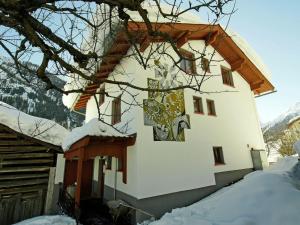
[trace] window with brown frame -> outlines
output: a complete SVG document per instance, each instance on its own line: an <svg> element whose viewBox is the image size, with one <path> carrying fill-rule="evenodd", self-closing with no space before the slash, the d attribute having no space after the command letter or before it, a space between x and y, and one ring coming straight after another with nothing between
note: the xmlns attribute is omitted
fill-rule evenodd
<svg viewBox="0 0 300 225"><path fill-rule="evenodd" d="M200 114L204 114L203 106L202 102L202 98L200 97L193 96L194 112L195 113Z"/></svg>
<svg viewBox="0 0 300 225"><path fill-rule="evenodd" d="M234 84L231 70L227 69L223 67L221 67L221 71L223 83L224 84L234 87Z"/></svg>
<svg viewBox="0 0 300 225"><path fill-rule="evenodd" d="M116 98L112 101L112 125L116 124L120 122L121 122L121 96L120 96Z"/></svg>
<svg viewBox="0 0 300 225"><path fill-rule="evenodd" d="M99 106L100 106L104 103L105 99L105 85L103 85L100 89L99 93L100 91L99 96Z"/></svg>
<svg viewBox="0 0 300 225"><path fill-rule="evenodd" d="M201 60L201 66L203 70L204 71L208 73L210 73L210 69L209 60L208 59L203 57Z"/></svg>
<svg viewBox="0 0 300 225"><path fill-rule="evenodd" d="M216 113L214 101L212 100L207 99L207 111L208 115L216 116Z"/></svg>
<svg viewBox="0 0 300 225"><path fill-rule="evenodd" d="M196 74L196 67L194 54L185 50L181 49L180 52L181 56L184 57L181 61L180 64L180 68L188 74Z"/></svg>
<svg viewBox="0 0 300 225"><path fill-rule="evenodd" d="M224 164L225 164L224 159L222 147L213 147L213 151L214 157L215 165Z"/></svg>

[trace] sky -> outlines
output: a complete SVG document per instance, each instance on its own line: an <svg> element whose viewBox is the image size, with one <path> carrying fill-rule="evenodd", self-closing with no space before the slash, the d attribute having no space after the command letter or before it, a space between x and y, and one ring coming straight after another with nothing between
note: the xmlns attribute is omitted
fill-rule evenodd
<svg viewBox="0 0 300 225"><path fill-rule="evenodd" d="M300 0L279 1L271 0L237 0L236 5L237 10L232 17L229 24L230 29L234 30L247 40L247 41L260 56L271 72L272 76L271 81L277 91L276 93L256 98L257 108L261 122L265 123L273 119L281 113L285 111L291 106L300 101L300 74L298 66L300 66L300 15L299 11L300 5Z"/></svg>

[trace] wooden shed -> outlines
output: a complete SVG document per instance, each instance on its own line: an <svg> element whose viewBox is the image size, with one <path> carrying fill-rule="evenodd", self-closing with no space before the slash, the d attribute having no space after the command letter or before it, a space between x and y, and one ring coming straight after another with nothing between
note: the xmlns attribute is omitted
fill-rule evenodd
<svg viewBox="0 0 300 225"><path fill-rule="evenodd" d="M54 128L49 135L49 131L57 123L45 119L34 117L21 112L13 108L3 108L0 103L0 225L9 225L25 219L44 214L52 203L52 198L53 192L52 188L54 180L57 153L62 153L61 145L51 143L53 135L57 132L63 136L66 130L59 125L56 130ZM47 127L43 131L39 130L39 134L32 132L40 127ZM20 115L14 119L15 114Z"/></svg>
<svg viewBox="0 0 300 225"><path fill-rule="evenodd" d="M0 225L8 225L35 216L42 215L44 212L48 187L49 173L51 167L55 167L56 159L56 153L61 152L60 147L49 144L17 132L1 124L0 125L0 216Z"/></svg>

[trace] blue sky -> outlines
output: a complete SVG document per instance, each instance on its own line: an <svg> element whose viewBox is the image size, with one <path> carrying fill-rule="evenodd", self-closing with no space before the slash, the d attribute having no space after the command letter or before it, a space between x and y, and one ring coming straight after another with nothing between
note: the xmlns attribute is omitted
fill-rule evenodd
<svg viewBox="0 0 300 225"><path fill-rule="evenodd" d="M300 101L300 76L299 72L300 62L300 15L299 11L300 5L300 0L279 1L263 0L237 0L236 7L237 11L232 17L229 27L237 32L246 39L249 43L261 57L272 73L272 82L278 92L276 93L261 97L256 99L260 119L263 123L271 120L294 104Z"/></svg>

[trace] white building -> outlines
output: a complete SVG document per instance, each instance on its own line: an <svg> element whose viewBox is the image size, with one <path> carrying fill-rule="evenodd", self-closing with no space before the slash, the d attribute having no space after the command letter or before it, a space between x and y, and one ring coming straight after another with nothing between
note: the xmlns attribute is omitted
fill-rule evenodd
<svg viewBox="0 0 300 225"><path fill-rule="evenodd" d="M101 118L108 123L127 133L127 136L111 129L103 123L94 119L99 117L96 100L88 94L64 98L66 104L75 110L86 108L86 126L73 131L65 143L65 157L71 162L66 172L69 178L67 184L77 181L81 182L80 186L87 193L77 192L77 201L84 195L99 195L104 192L104 199L123 199L132 205L158 217L170 209L190 204L226 185L239 179L254 169L250 149L262 150L265 146L254 100L255 95L274 90L269 80L270 76L263 64L243 39L238 36L229 36L220 25L199 24L192 16L189 21L184 20L170 26L163 22L159 24L159 29L168 32L174 39L186 57L200 58L200 53L206 48L205 59L212 60L208 66L204 60L189 61L184 59L180 66L185 73L176 68L171 58L157 54L150 60L152 67L144 69L134 57L128 57L135 51L125 39L121 30L107 53L107 58L102 61L98 72L99 76L108 76L108 79L127 82L133 85L144 87L175 87L187 84L195 74L206 75L206 81L202 83L201 93L188 89L163 93L138 91L128 87L125 91L113 84L107 83L100 85L90 84L85 87L93 93L105 91L110 97L99 94ZM140 49L145 56L154 48L163 43L147 39L144 23L129 24L131 31L140 35L138 41ZM178 56L168 43L164 43L165 51L176 60ZM144 106L128 106L136 100ZM101 166L104 162L99 156L106 156L106 167ZM93 180L93 184L86 180L89 175ZM104 168L105 178L103 179L101 168ZM79 158L79 163L69 160ZM176 73L176 81L172 80ZM166 78L160 74L167 74ZM70 178L72 173L76 175Z"/></svg>

